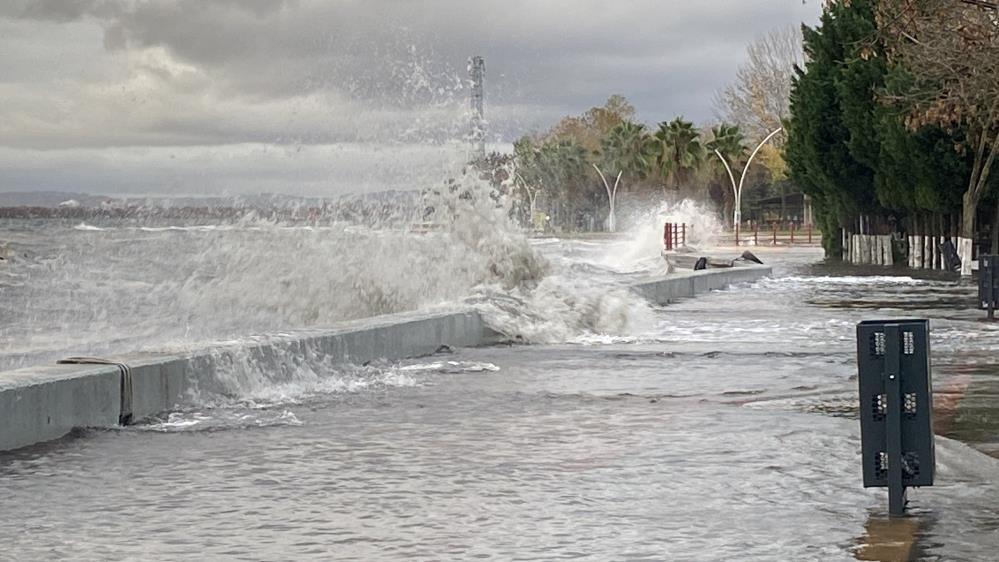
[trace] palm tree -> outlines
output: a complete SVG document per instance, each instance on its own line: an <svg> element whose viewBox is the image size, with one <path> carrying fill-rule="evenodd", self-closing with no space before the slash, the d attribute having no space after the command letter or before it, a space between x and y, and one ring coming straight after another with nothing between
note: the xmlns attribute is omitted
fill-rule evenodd
<svg viewBox="0 0 999 562"><path fill-rule="evenodd" d="M731 166L741 165L746 156L747 150L744 136L737 125L722 123L712 129L712 139L704 145L718 157L715 175L721 177L721 189L714 194L721 204L723 209L723 215L727 223L734 204L736 184ZM731 188L727 187L730 182Z"/></svg>
<svg viewBox="0 0 999 562"><path fill-rule="evenodd" d="M700 133L693 123L683 120L682 116L676 118L672 121L660 123L655 138L657 145L656 166L658 171L667 183L671 178L677 191L691 174L699 169L704 161L705 150L700 141Z"/></svg>
<svg viewBox="0 0 999 562"><path fill-rule="evenodd" d="M646 178L651 169L654 156L649 136L644 125L628 121L624 121L613 128L601 142L601 160L604 167L621 172L631 180L641 180Z"/></svg>
<svg viewBox="0 0 999 562"><path fill-rule="evenodd" d="M623 121L612 129L600 142L599 163L592 164L602 181L608 197L609 209L607 224L610 231L615 231L615 205L617 192L622 178L638 181L646 178L651 169L654 158L654 147L644 125L628 121ZM616 178L612 187L603 171L609 171Z"/></svg>
<svg viewBox="0 0 999 562"><path fill-rule="evenodd" d="M711 129L712 135L712 139L705 144L706 148L713 151L716 150L722 154L730 164L734 164L745 157L747 150L744 136L737 125L732 125L723 123Z"/></svg>

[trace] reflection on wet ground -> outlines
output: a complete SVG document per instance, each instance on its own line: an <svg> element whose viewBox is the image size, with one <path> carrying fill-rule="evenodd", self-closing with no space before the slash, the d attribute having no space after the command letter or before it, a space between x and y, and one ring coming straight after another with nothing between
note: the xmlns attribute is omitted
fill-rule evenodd
<svg viewBox="0 0 999 562"><path fill-rule="evenodd" d="M999 343L999 326L982 323L969 287L951 278L810 265L815 253L760 253L770 260L784 260L773 279L731 288L657 310L655 328L625 337L588 335L560 345L491 347L377 367L375 372L329 374L379 384L351 384L349 379L294 399L196 408L125 430L95 432L0 458L0 496L6 517L0 519L1 559L336 559L340 560L483 559L510 560L985 560L999 548L998 461L982 452L996 454L996 374L992 352ZM888 521L885 491L862 489L856 395L854 327L861 319L914 317L931 318L937 417L937 486L911 491L910 517Z"/></svg>

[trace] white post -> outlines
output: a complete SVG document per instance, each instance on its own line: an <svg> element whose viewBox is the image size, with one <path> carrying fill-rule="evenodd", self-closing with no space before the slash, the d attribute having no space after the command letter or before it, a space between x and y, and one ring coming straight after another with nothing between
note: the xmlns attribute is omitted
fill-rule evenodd
<svg viewBox="0 0 999 562"><path fill-rule="evenodd" d="M972 240L967 238L958 238L958 254L961 260L961 268L960 272L961 276L970 276L972 273Z"/></svg>
<svg viewBox="0 0 999 562"><path fill-rule="evenodd" d="M932 242L934 258L934 269L941 270L942 256L939 246L939 237L935 236L931 238Z"/></svg>
<svg viewBox="0 0 999 562"><path fill-rule="evenodd" d="M536 189L532 191L520 174L515 172L514 174L516 178L520 180L522 187L528 196L529 202L529 211L530 213L529 220L530 227L533 232L535 227L534 223L536 208L536 200L540 190Z"/></svg>
<svg viewBox="0 0 999 562"><path fill-rule="evenodd" d="M930 237L924 234L922 237L922 257L923 255L922 264L922 269L930 269L932 266L932 246L930 242Z"/></svg>
<svg viewBox="0 0 999 562"><path fill-rule="evenodd" d="M615 209L616 194L623 171L620 171L617 176L612 189L609 185L606 178L600 169L594 164L592 164L593 168L596 170L604 185L609 199L609 213L607 221L608 225L608 229L611 233L616 231Z"/></svg>

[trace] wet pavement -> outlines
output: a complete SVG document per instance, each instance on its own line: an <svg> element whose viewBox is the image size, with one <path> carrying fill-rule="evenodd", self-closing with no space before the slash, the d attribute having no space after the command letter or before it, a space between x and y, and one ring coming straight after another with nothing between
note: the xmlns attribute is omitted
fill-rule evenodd
<svg viewBox="0 0 999 562"><path fill-rule="evenodd" d="M822 265L813 249L759 252L777 266L774 278L713 293L654 310L655 323L648 330L622 336L584 335L556 345L507 345L465 350L393 365L374 365L328 373L329 386L302 394L203 405L118 431L91 431L54 443L0 456L1 560L288 560L558 560L989 560L999 547L999 465L996 420L999 329L973 307L974 288L945 275ZM937 486L911 491L910 517L889 521L885 491L862 488L856 398L854 326L862 319L930 317L937 414Z"/></svg>

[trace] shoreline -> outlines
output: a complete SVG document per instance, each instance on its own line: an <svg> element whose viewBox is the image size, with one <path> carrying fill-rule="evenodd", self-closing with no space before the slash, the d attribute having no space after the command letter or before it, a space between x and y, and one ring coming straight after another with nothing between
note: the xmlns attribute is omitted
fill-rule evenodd
<svg viewBox="0 0 999 562"><path fill-rule="evenodd" d="M364 364L376 359L395 360L431 355L443 347L476 347L499 342L501 336L487 326L477 311L467 308L451 312L429 313L400 313L344 322L331 327L290 332L258 343L209 346L184 355L145 352L99 358L107 364L74 364L40 365L0 373L0 451L10 451L61 438L79 427L115 427L123 419L138 420L179 408L206 384L242 373L279 368L288 357L304 357L337 363ZM655 304L663 305L741 282L751 282L772 274L771 266L752 266L677 272L662 278L650 278L631 284L630 288Z"/></svg>

